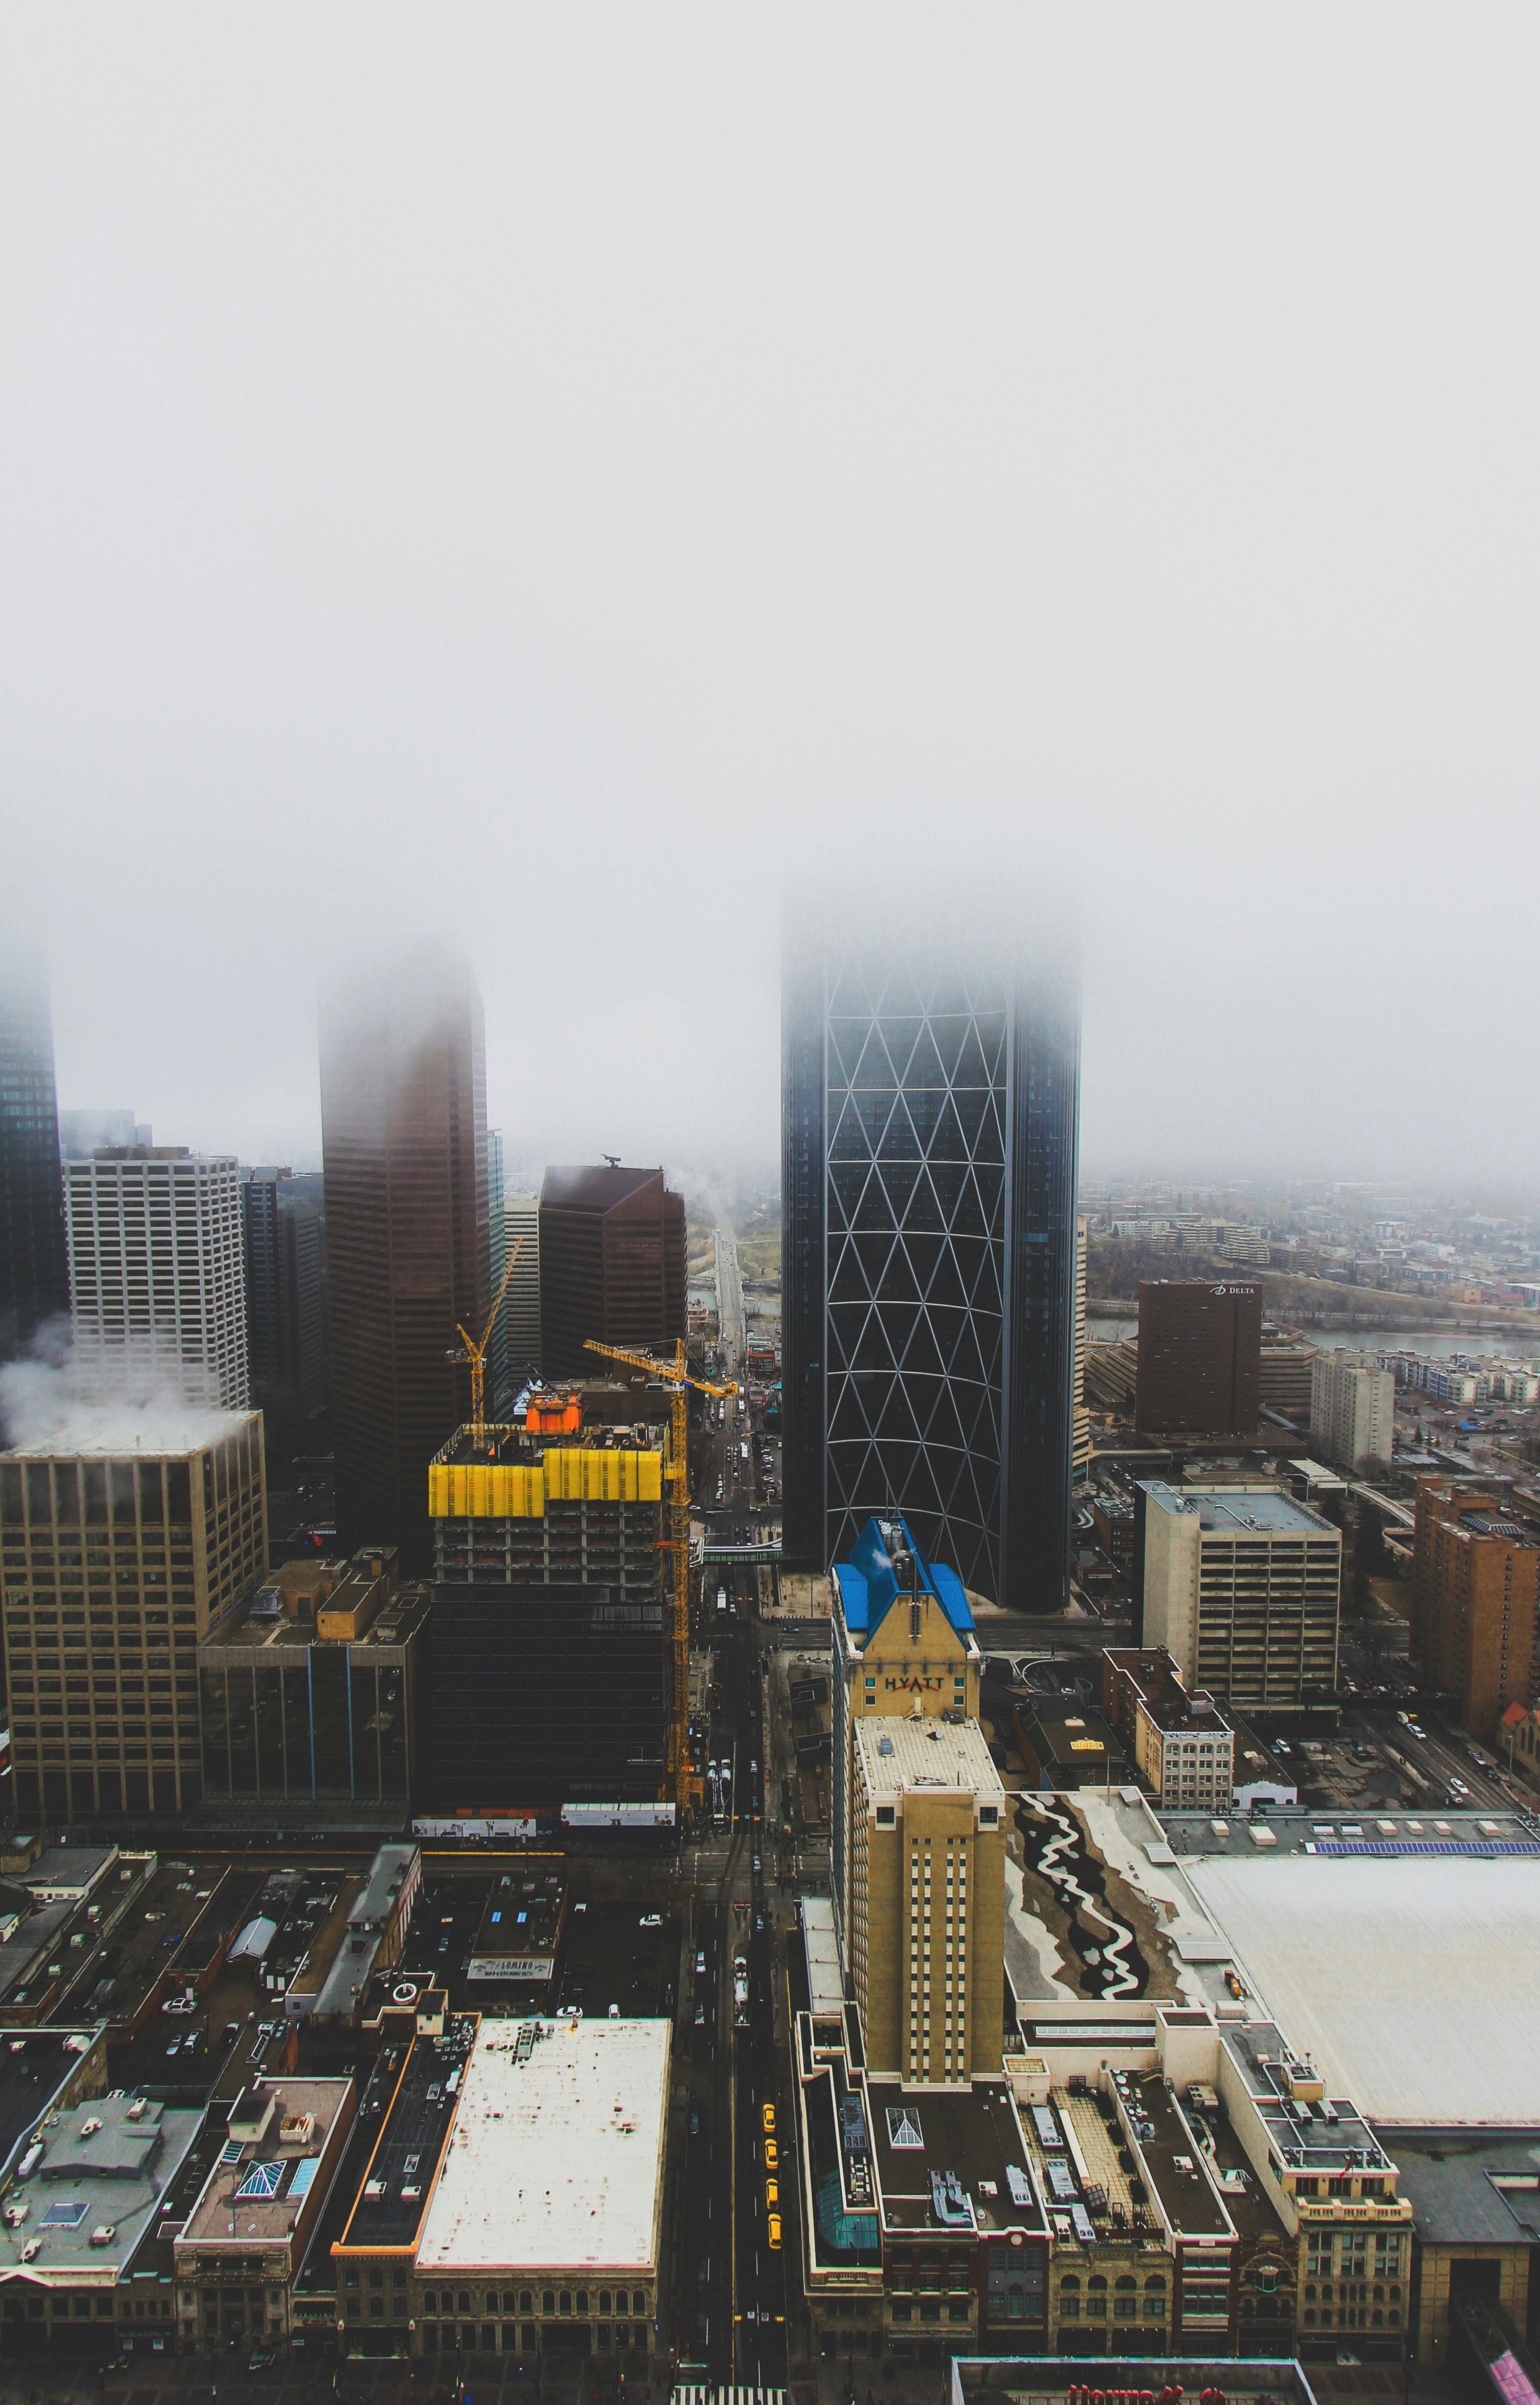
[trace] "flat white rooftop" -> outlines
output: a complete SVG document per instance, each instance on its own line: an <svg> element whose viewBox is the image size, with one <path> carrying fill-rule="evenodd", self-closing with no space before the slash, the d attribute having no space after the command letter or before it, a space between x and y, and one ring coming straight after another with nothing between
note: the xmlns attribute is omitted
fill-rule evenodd
<svg viewBox="0 0 1540 2405"><path fill-rule="evenodd" d="M1328 2096L1349 2098L1367 2119L1394 2124L1540 2123L1540 1858L1350 1858L1217 1855L1183 1863L1185 1878L1234 1948L1237 1962L1294 2047L1309 2054L1324 2076Z"/></svg>
<svg viewBox="0 0 1540 2405"><path fill-rule="evenodd" d="M966 1790L998 1804L1003 1797L1002 1783L977 1722L950 1723L934 1716L908 1717L872 1716L854 1720L854 1735L869 1792L885 1793L939 1789Z"/></svg>
<svg viewBox="0 0 1540 2405"><path fill-rule="evenodd" d="M106 1455L131 1458L178 1457L221 1443L246 1424L252 1413L203 1408L160 1396L141 1403L128 1399L72 1400L63 1406L36 1401L22 1387L10 1398L10 1416L16 1438L10 1452L22 1457L68 1459Z"/></svg>
<svg viewBox="0 0 1540 2405"><path fill-rule="evenodd" d="M658 2203L663 2179L670 2025L665 2019L483 2020L466 2067L451 2142L418 2246L420 2271L456 2273L486 2268L614 2270L646 2276L654 2273Z"/></svg>

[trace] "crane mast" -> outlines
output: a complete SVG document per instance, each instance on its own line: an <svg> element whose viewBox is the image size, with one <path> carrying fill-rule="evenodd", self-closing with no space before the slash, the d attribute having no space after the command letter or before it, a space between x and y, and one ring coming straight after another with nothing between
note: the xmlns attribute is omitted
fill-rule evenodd
<svg viewBox="0 0 1540 2405"><path fill-rule="evenodd" d="M691 1800L689 1739L690 1603L690 1503L688 1456L688 1393L691 1388L714 1398L732 1396L738 1390L734 1383L717 1384L693 1376L688 1369L684 1341L677 1338L673 1363L589 1339L584 1348L670 1385L670 1457L666 1472L671 1485L671 1533L667 1542L673 1554L674 1624L672 1633L673 1693L669 1729L668 1782L681 1819Z"/></svg>

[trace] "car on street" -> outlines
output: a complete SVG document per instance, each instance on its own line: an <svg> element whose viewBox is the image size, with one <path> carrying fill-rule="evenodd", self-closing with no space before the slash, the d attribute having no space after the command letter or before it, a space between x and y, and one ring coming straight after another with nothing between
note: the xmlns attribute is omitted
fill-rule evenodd
<svg viewBox="0 0 1540 2405"><path fill-rule="evenodd" d="M778 2180L772 2178L765 2181L765 2201L768 2210L778 2206Z"/></svg>
<svg viewBox="0 0 1540 2405"><path fill-rule="evenodd" d="M767 2134L774 2134L776 2128L776 2111L773 2103L765 2102L762 2108L762 2119L763 2131Z"/></svg>
<svg viewBox="0 0 1540 2405"><path fill-rule="evenodd" d="M640 1916L639 1926L644 1929L654 1928L662 1928L662 1917L660 1913L653 1912Z"/></svg>
<svg viewBox="0 0 1540 2405"><path fill-rule="evenodd" d="M767 2171L775 2171L778 2165L778 2149L777 2142L774 2138L767 2138L764 2142L763 2149L764 2162Z"/></svg>
<svg viewBox="0 0 1540 2405"><path fill-rule="evenodd" d="M781 2228L781 2220L778 2213L772 2212L767 2215L767 2244L772 2249L779 2249L782 2243Z"/></svg>

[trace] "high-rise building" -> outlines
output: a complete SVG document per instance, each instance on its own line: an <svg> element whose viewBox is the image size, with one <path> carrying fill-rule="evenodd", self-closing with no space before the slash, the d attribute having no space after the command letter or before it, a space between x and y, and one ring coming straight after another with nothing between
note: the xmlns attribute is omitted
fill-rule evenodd
<svg viewBox="0 0 1540 2405"><path fill-rule="evenodd" d="M532 1376L541 1374L539 1203L534 1193L504 1193L505 1245L508 1255L515 1256L502 1311L507 1352L507 1374L511 1402Z"/></svg>
<svg viewBox="0 0 1540 2405"><path fill-rule="evenodd" d="M1005 1821L1003 1786L976 1720L959 1723L932 1716L858 1718L854 1725L850 1874L845 1910L848 1962L870 2076L898 2075L911 2083L962 2083L1001 2072L1002 2040Z"/></svg>
<svg viewBox="0 0 1540 2405"><path fill-rule="evenodd" d="M320 1215L314 1203L289 1194L297 1183L288 1168L257 1168L239 1172L244 1244L248 1362L252 1401L267 1414L269 1429L293 1441L323 1408L326 1400Z"/></svg>
<svg viewBox="0 0 1540 2405"><path fill-rule="evenodd" d="M1481 1484L1428 1476L1417 1481L1409 1650L1439 1687L1458 1697L1462 1727L1483 1742L1493 1742L1502 1715L1515 1703L1527 1707L1535 1700L1533 1654L1540 1592L1540 1554L1533 1530L1513 1515L1510 1497Z"/></svg>
<svg viewBox="0 0 1540 2405"><path fill-rule="evenodd" d="M1328 1351L1316 1355L1311 1371L1310 1434L1328 1458L1352 1470L1371 1461L1389 1466L1393 1453L1395 1382L1393 1370L1381 1368L1376 1357Z"/></svg>
<svg viewBox="0 0 1540 2405"><path fill-rule="evenodd" d="M1076 1248L1072 1461L1072 1482L1075 1486L1083 1485L1088 1474L1091 1456L1090 1419L1085 1398L1088 1223L1084 1214L1076 1218Z"/></svg>
<svg viewBox="0 0 1540 2405"><path fill-rule="evenodd" d="M1136 1424L1141 1430L1228 1435L1248 1434L1256 1428L1259 1414L1262 1309L1261 1287L1252 1281L1143 1281L1140 1286Z"/></svg>
<svg viewBox="0 0 1540 2405"><path fill-rule="evenodd" d="M0 1363L14 1358L30 1345L42 1328L69 1311L69 1278L60 1165L51 1020L46 976L40 960L8 938L0 949Z"/></svg>
<svg viewBox="0 0 1540 2405"><path fill-rule="evenodd" d="M1152 1480L1136 1487L1133 1586L1136 1645L1167 1650L1185 1688L1202 1690L1223 1707L1247 1714L1282 1711L1329 1700L1337 1683L1341 1575L1341 1531L1272 1485L1239 1485L1211 1490L1178 1489Z"/></svg>
<svg viewBox="0 0 1540 2405"><path fill-rule="evenodd" d="M487 1139L488 1163L488 1222L489 1291L494 1300L500 1292L507 1262L503 1140L500 1131L489 1130ZM506 1296L492 1329L485 1366L485 1393L488 1405L497 1405L508 1395L509 1363L507 1337L507 1300Z"/></svg>
<svg viewBox="0 0 1540 2405"><path fill-rule="evenodd" d="M832 1891L836 1915L843 1916L851 1875L851 1808L855 1724L863 1718L909 1711L972 1718L978 1712L981 1655L967 1596L954 1568L924 1558L905 1524L872 1520L861 1533L847 1559L835 1565L832 1582Z"/></svg>
<svg viewBox="0 0 1540 2405"><path fill-rule="evenodd" d="M1261 1348L1258 1396L1260 1410L1275 1412L1302 1428L1308 1424L1311 1404L1313 1369L1318 1348L1302 1339L1265 1328Z"/></svg>
<svg viewBox="0 0 1540 2405"><path fill-rule="evenodd" d="M1067 1601L1073 1411L1079 1023L1073 980L1058 955L973 927L890 922L872 907L806 911L789 923L782 985L784 1543L788 1559L821 1568L848 1550L868 1515L904 1513L923 1547L951 1558L968 1586L1019 1610L1057 1610Z"/></svg>
<svg viewBox="0 0 1540 2405"><path fill-rule="evenodd" d="M165 1389L195 1408L244 1411L249 1403L245 1258L238 1166L232 1156L194 1156L185 1147L112 1147L63 1163L74 1346L77 1370L92 1390Z"/></svg>
<svg viewBox="0 0 1540 2405"><path fill-rule="evenodd" d="M182 1812L200 1800L199 1640L267 1568L266 1492L259 1416L201 1413L172 1404L77 1405L49 1437L0 1456L0 1554L5 1587L4 1646L19 1814L69 1820L128 1812Z"/></svg>
<svg viewBox="0 0 1540 2405"><path fill-rule="evenodd" d="M480 996L468 968L436 952L426 951L331 992L322 1004L321 1068L330 1378L339 1533L344 1546L395 1542L409 1571L425 1568L431 1553L426 1488L428 1461L470 1411L469 1370L452 1361L462 1326L479 1339L490 1303L483 1017Z"/></svg>
<svg viewBox="0 0 1540 2405"><path fill-rule="evenodd" d="M138 1121L133 1109L109 1108L62 1109L59 1114L60 1150L64 1159L88 1159L99 1149L111 1148L152 1147L154 1141L152 1126Z"/></svg>
<svg viewBox="0 0 1540 2405"><path fill-rule="evenodd" d="M662 1545L666 1432L662 1427L582 1426L577 1401L547 1411L534 1405L529 1428L460 1429L430 1465L427 1485L435 1542L432 1637L435 1795L449 1807L573 1799L635 1801L656 1799L663 1782L671 1685L671 1577Z"/></svg>
<svg viewBox="0 0 1540 2405"><path fill-rule="evenodd" d="M540 1286L542 1370L549 1379L593 1373L596 1357L583 1350L588 1338L636 1349L672 1343L686 1334L686 1228L683 1200L665 1188L663 1171L602 1166L547 1168L539 1202L539 1257Z"/></svg>

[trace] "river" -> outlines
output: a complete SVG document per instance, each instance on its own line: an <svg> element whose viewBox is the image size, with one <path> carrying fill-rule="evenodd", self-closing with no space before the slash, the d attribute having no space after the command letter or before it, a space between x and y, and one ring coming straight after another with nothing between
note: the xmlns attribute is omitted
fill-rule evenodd
<svg viewBox="0 0 1540 2405"><path fill-rule="evenodd" d="M1336 1329L1303 1331L1308 1341L1321 1348L1352 1351L1413 1351L1442 1359L1458 1354L1485 1355L1533 1364L1540 1363L1540 1350L1532 1337L1519 1336L1505 1339L1490 1329L1379 1329L1353 1331ZM1099 1343L1118 1342L1137 1335L1137 1318L1086 1318L1086 1341Z"/></svg>

